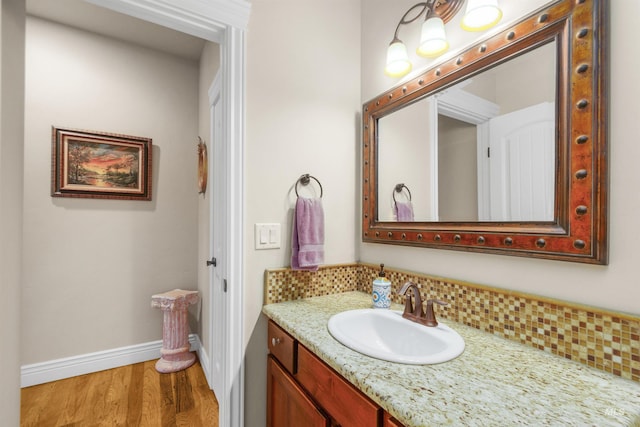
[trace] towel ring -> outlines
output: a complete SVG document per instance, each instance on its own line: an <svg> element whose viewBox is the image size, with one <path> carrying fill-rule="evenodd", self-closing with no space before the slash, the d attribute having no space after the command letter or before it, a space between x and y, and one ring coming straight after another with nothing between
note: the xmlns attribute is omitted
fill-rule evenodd
<svg viewBox="0 0 640 427"><path fill-rule="evenodd" d="M310 179L312 179L316 181L319 186L320 190L320 198L322 198L323 194L323 189L321 184L319 180L313 176L312 176L308 174L304 174L300 176L300 178L296 181L295 188L295 192L297 197L299 197L298 190L297 191L298 185L298 184L302 184L304 186L308 185L310 183Z"/></svg>
<svg viewBox="0 0 640 427"><path fill-rule="evenodd" d="M406 190L409 196L409 200L410 202L412 198L411 193L408 187L403 183L400 183L396 185L393 192L392 193L393 201L396 202L395 193L401 193L403 189L407 189Z"/></svg>

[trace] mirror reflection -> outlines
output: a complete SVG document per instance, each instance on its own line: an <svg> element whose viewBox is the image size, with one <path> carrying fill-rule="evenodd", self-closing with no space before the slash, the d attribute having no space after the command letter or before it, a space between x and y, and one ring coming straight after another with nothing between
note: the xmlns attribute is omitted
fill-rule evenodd
<svg viewBox="0 0 640 427"><path fill-rule="evenodd" d="M377 129L377 203L378 221L460 222L497 221L554 221L556 179L556 42L552 41L436 93L379 118Z"/></svg>

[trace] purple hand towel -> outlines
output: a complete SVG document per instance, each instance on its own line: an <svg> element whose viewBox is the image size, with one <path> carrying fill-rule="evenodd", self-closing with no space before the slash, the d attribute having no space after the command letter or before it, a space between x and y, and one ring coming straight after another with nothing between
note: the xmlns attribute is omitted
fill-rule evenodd
<svg viewBox="0 0 640 427"><path fill-rule="evenodd" d="M303 270L316 271L319 265L324 262L324 214L320 198L308 198L298 197L295 208L293 222L291 266L292 270Z"/></svg>
<svg viewBox="0 0 640 427"><path fill-rule="evenodd" d="M397 221L401 222L405 222L414 221L414 216L412 204L410 201L404 202L400 202L396 201L395 203L396 211L396 215Z"/></svg>

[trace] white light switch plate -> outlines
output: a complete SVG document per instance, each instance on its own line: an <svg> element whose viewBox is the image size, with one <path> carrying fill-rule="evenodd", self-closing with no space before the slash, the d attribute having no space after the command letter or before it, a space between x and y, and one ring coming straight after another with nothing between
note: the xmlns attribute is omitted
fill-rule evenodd
<svg viewBox="0 0 640 427"><path fill-rule="evenodd" d="M277 223L255 223L255 248L256 250L281 248L281 224Z"/></svg>

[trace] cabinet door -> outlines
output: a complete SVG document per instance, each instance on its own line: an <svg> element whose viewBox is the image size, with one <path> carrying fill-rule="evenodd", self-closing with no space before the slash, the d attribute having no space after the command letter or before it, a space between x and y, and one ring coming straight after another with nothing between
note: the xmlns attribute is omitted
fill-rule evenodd
<svg viewBox="0 0 640 427"><path fill-rule="evenodd" d="M384 416L383 427L404 427L401 423L387 413L385 411Z"/></svg>
<svg viewBox="0 0 640 427"><path fill-rule="evenodd" d="M302 345L298 345L298 368L295 378L322 408L342 427L374 427L379 425L379 419L382 419L382 410L372 401Z"/></svg>
<svg viewBox="0 0 640 427"><path fill-rule="evenodd" d="M276 360L270 355L268 359L267 404L267 427L297 427L301 426L316 427L329 427L330 423L327 417L321 412L300 387L282 368Z"/></svg>

